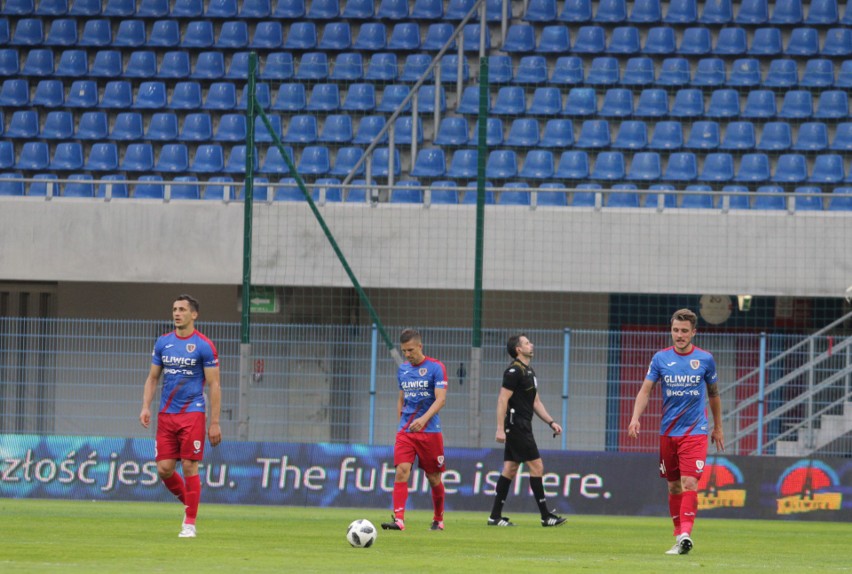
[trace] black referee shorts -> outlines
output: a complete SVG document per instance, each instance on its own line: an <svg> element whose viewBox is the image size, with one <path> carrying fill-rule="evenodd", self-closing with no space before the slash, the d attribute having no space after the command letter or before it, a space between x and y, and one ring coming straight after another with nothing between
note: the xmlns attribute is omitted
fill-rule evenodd
<svg viewBox="0 0 852 574"><path fill-rule="evenodd" d="M541 458L539 452L535 439L532 432L531 421L515 421L515 424L506 426L506 439L504 451L504 461L509 461L521 463Z"/></svg>

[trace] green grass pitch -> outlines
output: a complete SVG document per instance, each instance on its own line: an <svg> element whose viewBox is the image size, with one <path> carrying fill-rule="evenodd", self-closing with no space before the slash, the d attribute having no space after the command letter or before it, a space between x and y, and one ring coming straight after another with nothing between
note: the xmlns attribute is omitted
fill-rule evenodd
<svg viewBox="0 0 852 574"><path fill-rule="evenodd" d="M389 511L373 509L326 509L201 504L197 539L177 539L183 509L178 504L150 503L57 501L0 499L0 572L29 573L54 572L71 573L316 572L410 572L414 573L557 572L624 573L704 572L745 573L852 572L852 523L727 520L699 517L694 533L696 548L688 556L668 556L663 553L673 544L670 522L667 518L572 516L563 527L542 529L537 515L508 513L517 524L516 528L486 528L487 513L447 512L445 532L430 532L431 512L408 511L405 532L380 531L373 548L352 549L345 540L346 527L354 519L367 518L377 526L389 517Z"/></svg>

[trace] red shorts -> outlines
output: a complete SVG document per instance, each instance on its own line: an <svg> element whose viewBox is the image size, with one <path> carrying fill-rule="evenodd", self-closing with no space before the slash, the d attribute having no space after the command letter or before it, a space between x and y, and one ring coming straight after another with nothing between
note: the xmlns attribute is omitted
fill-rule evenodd
<svg viewBox="0 0 852 574"><path fill-rule="evenodd" d="M155 457L157 461L164 460L189 460L200 461L203 457L206 429L205 412L190 412L172 414L162 413L158 414Z"/></svg>
<svg viewBox="0 0 852 574"><path fill-rule="evenodd" d="M708 448L708 435L689 435L672 437L666 436L660 436L660 476L670 481L679 480L682 475L694 477L698 479L702 476Z"/></svg>
<svg viewBox="0 0 852 574"><path fill-rule="evenodd" d="M431 433L399 431L396 436L394 451L394 466L404 463L413 463L416 455L419 467L425 472L430 474L445 471L445 463L442 433Z"/></svg>

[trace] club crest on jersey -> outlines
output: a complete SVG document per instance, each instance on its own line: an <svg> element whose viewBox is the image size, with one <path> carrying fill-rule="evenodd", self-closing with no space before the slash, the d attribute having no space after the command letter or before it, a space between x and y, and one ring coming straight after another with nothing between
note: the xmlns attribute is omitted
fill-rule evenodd
<svg viewBox="0 0 852 574"><path fill-rule="evenodd" d="M190 353L194 352L196 348L196 345L191 343L186 345L186 351Z"/></svg>
<svg viewBox="0 0 852 574"><path fill-rule="evenodd" d="M201 441L199 440L195 440L194 442L193 440L193 445L194 449L199 450L201 447Z"/></svg>
<svg viewBox="0 0 852 574"><path fill-rule="evenodd" d="M691 360L690 363L690 365L693 370L697 370L700 366L700 361L698 360Z"/></svg>
<svg viewBox="0 0 852 574"><path fill-rule="evenodd" d="M421 377L426 375L427 373L427 368L423 367L419 368L418 372Z"/></svg>

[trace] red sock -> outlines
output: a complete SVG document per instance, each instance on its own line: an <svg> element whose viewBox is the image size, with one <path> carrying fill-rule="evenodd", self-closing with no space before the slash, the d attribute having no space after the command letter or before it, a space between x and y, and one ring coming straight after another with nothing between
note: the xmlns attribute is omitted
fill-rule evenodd
<svg viewBox="0 0 852 574"><path fill-rule="evenodd" d="M697 491L684 491L682 494L682 500L680 513L681 531L683 533L690 534L696 517L698 503L697 502Z"/></svg>
<svg viewBox="0 0 852 574"><path fill-rule="evenodd" d="M434 510L434 515L433 520L439 522L443 521L445 494L445 489L443 483L440 483L436 486L432 486L431 491Z"/></svg>
<svg viewBox="0 0 852 574"><path fill-rule="evenodd" d="M186 508L185 523L193 525L195 524L200 500L201 488L200 475L195 475L186 477Z"/></svg>
<svg viewBox="0 0 852 574"><path fill-rule="evenodd" d="M681 532L681 522L680 515L682 503L682 493L675 495L670 493L668 498L670 514L674 525L674 530L673 535L678 536Z"/></svg>
<svg viewBox="0 0 852 574"><path fill-rule="evenodd" d="M184 481L178 473L174 473L168 478L163 480L164 485L177 497L180 502L185 504L185 500L186 490Z"/></svg>
<svg viewBox="0 0 852 574"><path fill-rule="evenodd" d="M395 518L404 519L405 507L408 495L408 486L407 482L395 482L393 489L393 510Z"/></svg>

